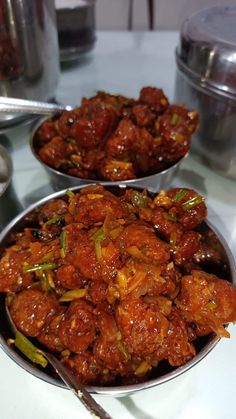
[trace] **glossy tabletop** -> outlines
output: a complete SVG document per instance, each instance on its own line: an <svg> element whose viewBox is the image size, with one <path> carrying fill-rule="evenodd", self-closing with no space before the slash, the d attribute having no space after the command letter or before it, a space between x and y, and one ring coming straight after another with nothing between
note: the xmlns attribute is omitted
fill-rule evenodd
<svg viewBox="0 0 236 419"><path fill-rule="evenodd" d="M75 63L71 63L63 66L56 97L59 102L74 105L78 104L83 96L93 96L97 90L102 90L137 97L142 86L154 86L162 88L172 102L174 95L175 67L174 50L178 40L178 32L98 32L96 47L90 55ZM177 379L158 387L128 397L118 398L96 396L96 398L114 419L209 419L236 418L235 396L236 382L236 326L230 325L229 330L231 334L231 339L222 339L213 351L202 361L192 369ZM89 418L90 416L69 391L55 387L32 376L19 367L0 349L0 369L1 373L0 388L1 399L0 408L0 419L60 419ZM226 239L235 257L236 251L236 182L228 179L208 168L193 151L183 164L174 185L190 187L196 190L206 198L210 219ZM0 135L0 141L10 153L14 164L13 187L18 201L24 208L53 191L46 174L32 155L28 144L31 124L27 123L10 128Z"/></svg>

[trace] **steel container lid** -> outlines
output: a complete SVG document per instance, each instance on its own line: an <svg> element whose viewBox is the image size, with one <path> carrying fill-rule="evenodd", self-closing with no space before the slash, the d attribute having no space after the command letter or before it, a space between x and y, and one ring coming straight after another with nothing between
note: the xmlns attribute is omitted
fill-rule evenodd
<svg viewBox="0 0 236 419"><path fill-rule="evenodd" d="M207 89L212 92L223 96L230 99L236 100L236 7L225 7L217 6L202 10L185 20L182 26L180 34L180 41L176 51L176 59L179 69L189 78L191 82L200 87Z"/></svg>

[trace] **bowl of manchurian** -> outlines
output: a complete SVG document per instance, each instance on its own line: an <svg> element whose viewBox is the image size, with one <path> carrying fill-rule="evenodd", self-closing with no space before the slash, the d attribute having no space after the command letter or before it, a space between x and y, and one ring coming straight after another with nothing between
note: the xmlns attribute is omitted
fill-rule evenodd
<svg viewBox="0 0 236 419"><path fill-rule="evenodd" d="M63 387L63 383L50 368L43 356L43 351L52 352L92 393L120 396L159 385L173 379L191 368L208 354L222 337L229 337L227 324L236 320L236 304L235 269L232 255L224 240L207 219L207 210L204 198L192 189L177 188L157 193L149 193L143 189L95 184L80 186L54 193L30 207L8 225L0 236L1 255L0 264L0 309L1 313L0 334L0 345L13 360L32 374L50 383ZM13 322L17 331L13 333L9 317Z"/></svg>
<svg viewBox="0 0 236 419"><path fill-rule="evenodd" d="M58 190L83 183L106 182L124 182L128 184L137 185L155 192L169 187L182 162L189 152L192 135L197 128L199 122L197 112L191 111L180 105L171 105L162 90L154 87L143 87L137 100L119 95L114 95L104 92L98 92L93 98L83 98L79 107L39 122L33 131L30 141L32 152L46 170L50 177L54 188Z"/></svg>

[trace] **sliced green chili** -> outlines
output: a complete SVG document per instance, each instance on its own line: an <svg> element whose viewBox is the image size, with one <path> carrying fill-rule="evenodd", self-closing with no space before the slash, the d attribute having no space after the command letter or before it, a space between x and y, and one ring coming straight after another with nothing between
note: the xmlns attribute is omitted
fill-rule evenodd
<svg viewBox="0 0 236 419"><path fill-rule="evenodd" d="M32 344L30 340L25 337L21 332L17 331L16 334L14 343L17 348L29 359L34 363L36 363L40 365L45 368L46 367L48 362L46 358L44 357L42 352Z"/></svg>
<svg viewBox="0 0 236 419"><path fill-rule="evenodd" d="M53 262L49 262L47 263L43 263L39 264L29 265L23 266L23 272L26 273L40 271L40 270L43 271L52 270L56 268L58 266Z"/></svg>
<svg viewBox="0 0 236 419"><path fill-rule="evenodd" d="M199 204L203 203L204 200L202 196L198 195L196 196L195 196L189 200L184 203L183 202L182 208L185 210L189 210Z"/></svg>

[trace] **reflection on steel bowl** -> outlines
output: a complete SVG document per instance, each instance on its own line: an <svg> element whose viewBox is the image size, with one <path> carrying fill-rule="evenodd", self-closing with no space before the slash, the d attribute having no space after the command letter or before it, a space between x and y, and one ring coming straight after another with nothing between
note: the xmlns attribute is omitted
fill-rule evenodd
<svg viewBox="0 0 236 419"><path fill-rule="evenodd" d="M1 145L0 146L0 196L1 198L8 187L11 180L13 168L11 159L8 153L5 148Z"/></svg>
<svg viewBox="0 0 236 419"><path fill-rule="evenodd" d="M37 348L44 348L55 353L64 365L71 370L80 381L86 384L92 393L120 396L159 385L178 376L192 367L213 349L220 337L229 336L225 324L236 320L236 304L235 269L233 258L223 238L206 220L207 210L203 197L193 190L182 188L176 188L156 194L149 194L141 189L133 189L126 186L110 187L95 184L55 193L36 203L14 220L0 235L0 310L1 316L0 345L13 360L34 375L50 383L63 387L64 385L45 362L34 357L34 363L29 362L23 353L32 359L32 353L27 352L27 338L19 351L19 341L14 343L11 328L8 322L4 300L6 293L10 312L19 333L30 337Z"/></svg>
<svg viewBox="0 0 236 419"><path fill-rule="evenodd" d="M80 182L92 182L96 181L109 182L126 182L150 188L156 191L163 187L168 187L170 181L182 160L189 151L192 133L198 128L198 114L179 105L170 105L162 90L152 87L143 87L137 100L119 95L113 95L103 92L98 92L96 96L89 99L83 98L80 106L71 111L66 111L61 114L40 123L33 132L31 140L31 149L38 160L46 166L57 188L76 185Z"/></svg>
<svg viewBox="0 0 236 419"><path fill-rule="evenodd" d="M19 213L22 209L20 204L16 196L12 183L13 166L11 158L9 154L5 148L0 144L0 229L3 229L11 219L15 217L17 213Z"/></svg>

